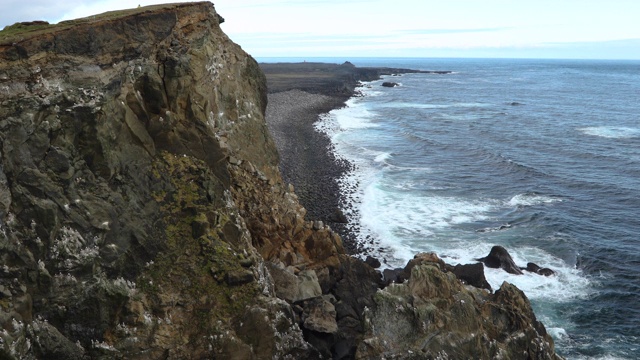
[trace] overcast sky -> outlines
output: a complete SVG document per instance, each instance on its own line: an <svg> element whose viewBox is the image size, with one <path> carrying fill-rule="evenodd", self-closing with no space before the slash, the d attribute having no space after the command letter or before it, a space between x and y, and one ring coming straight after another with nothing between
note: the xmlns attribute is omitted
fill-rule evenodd
<svg viewBox="0 0 640 360"><path fill-rule="evenodd" d="M640 59L640 0L270 0L213 0L217 11L227 20L221 27L237 43L255 57L480 57ZM0 28L19 21L46 20L52 23L107 11L133 7L131 0L0 0ZM137 0L136 6L181 1Z"/></svg>

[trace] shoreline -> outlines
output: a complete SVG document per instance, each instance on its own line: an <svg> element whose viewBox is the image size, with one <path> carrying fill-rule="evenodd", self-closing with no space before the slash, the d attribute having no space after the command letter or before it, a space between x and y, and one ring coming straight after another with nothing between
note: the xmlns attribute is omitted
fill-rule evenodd
<svg viewBox="0 0 640 360"><path fill-rule="evenodd" d="M338 181L353 166L346 161L336 158L331 148L331 141L326 134L316 131L314 125L322 115L344 106L346 98L310 93L299 90L289 90L268 95L267 116L267 125L276 145L280 157L279 168L285 182L293 185L300 202L307 211L306 219L312 221L320 221L328 225L342 237L344 247L350 255L358 253L355 241L356 235L345 224L338 221L337 214L341 204L342 194Z"/></svg>
<svg viewBox="0 0 640 360"><path fill-rule="evenodd" d="M325 134L316 130L314 125L322 115L345 106L347 101L358 94L357 89L361 82L378 80L385 75L420 72L416 70L389 68L358 68L347 62L343 64L307 63L261 63L260 66L267 77L268 99L266 114L267 125L278 149L280 160L279 165L284 181L293 185L300 202L307 211L306 220L320 221L328 225L342 237L345 249L349 255L367 255L367 245L356 242L360 226L347 223L341 211L345 196L338 182L347 172L353 170L352 164L335 156L330 138Z"/></svg>

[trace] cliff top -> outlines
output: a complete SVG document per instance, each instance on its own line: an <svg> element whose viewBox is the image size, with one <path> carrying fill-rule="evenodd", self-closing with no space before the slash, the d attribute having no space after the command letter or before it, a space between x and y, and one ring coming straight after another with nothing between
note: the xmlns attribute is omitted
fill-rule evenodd
<svg viewBox="0 0 640 360"><path fill-rule="evenodd" d="M162 4L112 11L77 19L62 21L56 24L50 24L45 21L37 21L19 22L5 27L0 33L0 46L5 45L10 45L14 43L29 39L39 35L60 32L81 24L93 24L103 22L108 22L124 18L137 16L141 14L163 11L192 6L208 5L211 6L211 2L205 1L204 2L176 3ZM219 22L222 23L223 19L219 17Z"/></svg>

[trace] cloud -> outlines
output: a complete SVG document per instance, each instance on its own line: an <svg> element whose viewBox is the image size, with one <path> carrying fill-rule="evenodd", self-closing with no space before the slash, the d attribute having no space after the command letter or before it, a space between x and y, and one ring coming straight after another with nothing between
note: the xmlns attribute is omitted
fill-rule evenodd
<svg viewBox="0 0 640 360"><path fill-rule="evenodd" d="M3 8L0 12L0 29L18 22L23 22L37 20L45 20L51 22L60 17L65 13L87 1L77 0L61 1L39 0L30 0L26 5L24 0L3 0Z"/></svg>
<svg viewBox="0 0 640 360"><path fill-rule="evenodd" d="M0 12L0 29L18 22L23 22L37 20L43 20L54 23L64 20L79 18L114 10L132 8L141 5L143 6L164 3L179 2L184 2L189 0L138 0L134 2L130 0L67 0L63 1L41 0L29 0L27 5L24 0L1 0L3 7Z"/></svg>
<svg viewBox="0 0 640 360"><path fill-rule="evenodd" d="M640 51L640 38L636 38L634 39L620 39L604 41L595 41L573 42L550 42L544 43L544 45L551 46L558 46L576 48L592 47L596 46L601 47L630 47L630 46L638 48Z"/></svg>
<svg viewBox="0 0 640 360"><path fill-rule="evenodd" d="M416 29L402 30L396 31L396 33L403 34L425 35L442 34L467 33L472 33L495 32L514 29L511 27L494 27L492 28L476 28L444 29Z"/></svg>
<svg viewBox="0 0 640 360"><path fill-rule="evenodd" d="M422 53L429 49L476 49L499 46L494 42L489 44L485 41L478 41L479 37L485 37L485 33L492 33L511 29L504 27L496 27L492 28L444 29L418 29L396 30L384 33L360 33L332 34L301 32L300 33L260 32L233 34L229 36L247 51L258 56L267 56L279 53L295 56L301 54L317 56L351 54L366 51L377 56L386 56L390 52L396 52L406 50L415 51L420 48ZM513 44L502 45L508 46Z"/></svg>

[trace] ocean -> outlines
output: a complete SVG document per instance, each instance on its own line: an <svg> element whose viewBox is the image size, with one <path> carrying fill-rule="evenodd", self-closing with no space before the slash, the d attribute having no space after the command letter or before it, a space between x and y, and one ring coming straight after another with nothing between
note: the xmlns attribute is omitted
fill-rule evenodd
<svg viewBox="0 0 640 360"><path fill-rule="evenodd" d="M494 290L505 280L525 291L537 315L555 340L557 352L568 359L640 359L640 61L611 61L472 59L304 59L311 61L340 62L348 60L358 66L395 67L425 70L451 70L451 74L405 74L363 84L361 96L350 99L346 107L328 113L315 125L331 137L336 155L354 164L354 170L340 180L346 197L343 205L352 226L360 230L358 237L388 267L401 267L418 252L435 252L449 264L473 263L475 258L486 256L494 244L505 247L521 267L529 261L556 271L556 276L546 277L534 274L514 275L493 268L484 270ZM392 88L381 87L383 81L397 82L400 86Z"/></svg>

